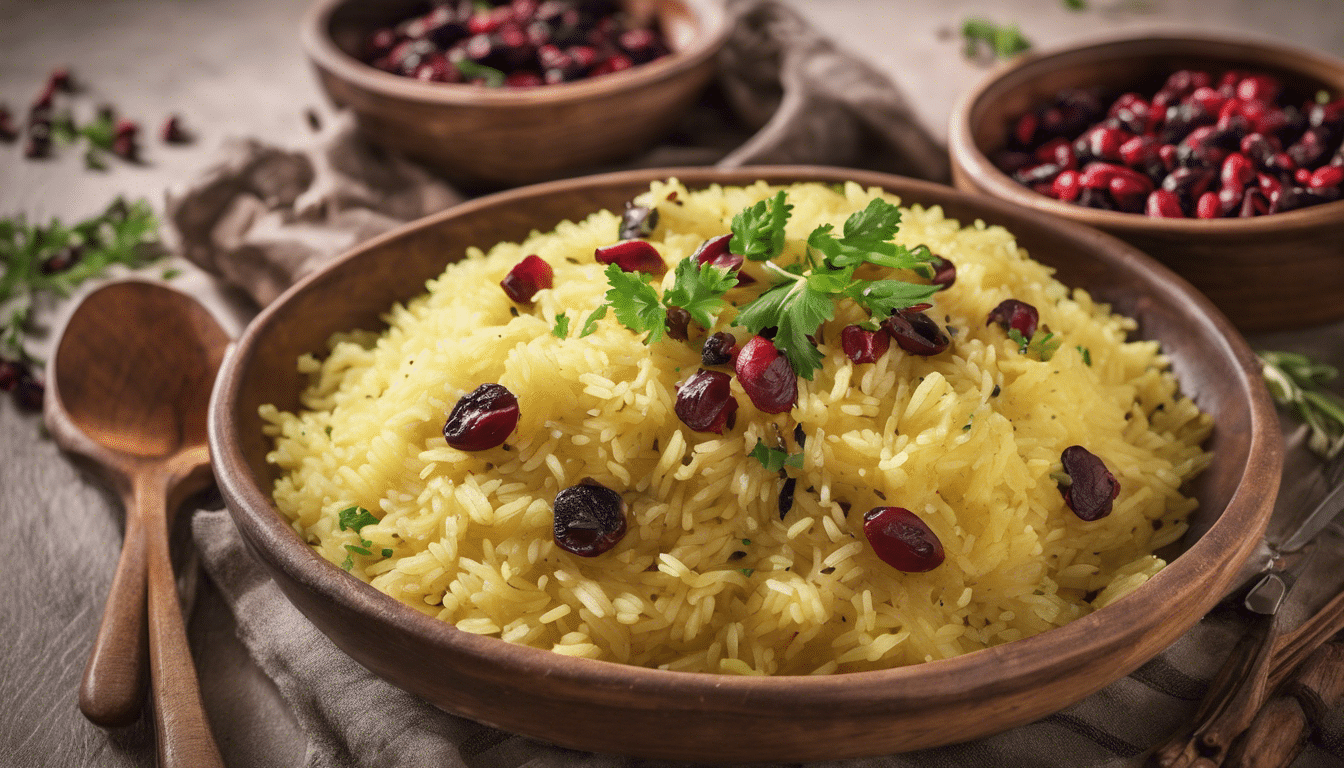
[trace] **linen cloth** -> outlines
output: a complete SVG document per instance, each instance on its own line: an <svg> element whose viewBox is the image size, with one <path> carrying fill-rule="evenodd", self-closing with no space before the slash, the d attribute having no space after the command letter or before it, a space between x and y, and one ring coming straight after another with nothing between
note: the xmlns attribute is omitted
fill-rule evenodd
<svg viewBox="0 0 1344 768"><path fill-rule="evenodd" d="M627 165L822 163L880 169L940 180L946 177L945 154L913 120L901 94L878 72L841 52L780 3L753 1L734 3L738 27L723 56L722 82L703 108L688 115L675 138ZM190 528L208 574L234 612L240 637L251 656L276 685L307 738L306 767L451 765L472 768L649 765L653 762L580 753L505 734L447 714L377 679L338 650L293 608L250 559L224 511L199 511ZM363 145L338 123L312 148L301 150L241 142L212 175L171 198L170 215L183 254L264 305L297 278L358 241L461 199L457 193L417 167ZM116 562L95 553L92 542L118 539L116 519L100 517L91 525L81 511L117 504L78 476L49 441L32 446L29 424L7 407L0 407L0 456L24 458L0 463L0 489L42 505L42 515L5 514L11 532L37 563L62 563L63 572L24 567L15 558L0 559L0 573L14 590L41 589L58 598L42 604L43 616L10 611L6 642L58 649L34 664L0 667L6 721L40 721L40 698L22 692L58 676L51 670L82 666L88 642L69 642L77 627L95 624L103 596L80 588ZM1060 714L982 741L914 754L839 762L835 766L1131 766L1190 715L1202 690L1242 628L1236 616L1218 611L1144 668ZM74 750L35 754L27 745L53 742L37 731L15 735L6 752L20 764L78 765ZM1322 737L1294 764L1300 768L1342 763L1340 712L1334 712ZM104 757L123 749L135 764L145 764L148 726L144 718L135 727L110 734ZM1320 492L1301 473L1303 497Z"/></svg>

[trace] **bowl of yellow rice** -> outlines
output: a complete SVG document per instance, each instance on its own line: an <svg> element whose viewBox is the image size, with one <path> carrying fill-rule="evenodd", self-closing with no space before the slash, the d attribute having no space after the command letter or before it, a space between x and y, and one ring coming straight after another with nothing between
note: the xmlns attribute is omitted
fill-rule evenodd
<svg viewBox="0 0 1344 768"><path fill-rule="evenodd" d="M549 183L477 199L365 243L294 286L251 323L223 366L210 411L211 450L223 495L246 542L290 600L343 650L385 679L453 713L567 747L653 758L714 761L819 760L911 750L982 737L1053 713L1127 674L1168 646L1217 602L1262 534L1272 508L1282 450L1274 411L1249 349L1227 320L1184 281L1124 243L1091 229L923 182L844 168L639 170Z"/></svg>

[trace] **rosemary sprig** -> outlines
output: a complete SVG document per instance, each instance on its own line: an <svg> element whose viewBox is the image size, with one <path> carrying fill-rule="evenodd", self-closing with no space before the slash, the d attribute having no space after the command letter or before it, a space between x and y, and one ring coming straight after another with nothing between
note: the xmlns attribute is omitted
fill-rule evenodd
<svg viewBox="0 0 1344 768"><path fill-rule="evenodd" d="M1257 353L1262 363L1262 374L1272 397L1299 417L1309 428L1308 448L1325 458L1332 458L1344 450L1344 400L1324 387L1338 376L1338 369L1314 360L1304 354L1278 351L1262 351Z"/></svg>

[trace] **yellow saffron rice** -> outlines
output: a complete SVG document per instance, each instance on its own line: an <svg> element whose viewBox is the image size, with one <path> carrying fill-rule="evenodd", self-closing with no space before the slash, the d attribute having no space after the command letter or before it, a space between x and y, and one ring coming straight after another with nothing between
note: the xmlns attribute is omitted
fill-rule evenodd
<svg viewBox="0 0 1344 768"><path fill-rule="evenodd" d="M852 364L839 347L840 330L867 315L845 299L818 336L825 360L790 412L772 416L756 410L735 378L736 423L722 435L692 432L674 415L675 386L701 368L700 343L707 332L694 326L690 343L666 338L650 345L608 313L585 338L581 327L609 288L593 249L615 242L620 216L607 212L483 252L473 248L414 300L389 309L385 333L342 333L297 366L312 378L297 414L262 408L275 448L268 458L281 472L273 497L296 531L324 557L398 600L464 630L571 655L679 670L743 674L814 674L882 668L956 656L1061 626L1130 592L1165 565L1153 552L1181 537L1196 501L1181 494L1181 484L1205 467L1211 419L1180 393L1156 342L1125 340L1135 323L1058 282L1001 228L946 220L938 208L905 207L896 243L927 246L956 265L956 283L933 297L928 315L954 331L949 349L932 357L909 356L894 344L875 364ZM778 190L767 185L690 191L674 180L656 183L640 200L661 212L651 240L670 267L660 286L671 286L671 267L709 238L728 232L733 215ZM587 477L619 492L628 505L626 537L602 556L582 559L557 547L552 536L554 496ZM460 397L487 382L502 384L519 398L520 424L503 447L472 453L450 448L441 435L446 416ZM928 573L902 574L877 558L862 532L865 511L890 504L918 514L943 543L946 561ZM1085 523L1066 507L1055 478L1063 449L1077 443L1102 459L1121 485L1111 515ZM798 254L815 226L843 222L877 195L900 201L876 189L809 184L786 188L792 211L786 253ZM1062 345L1046 362L1022 351L987 314L1008 297L1032 304ZM798 424L806 437L793 507L780 517L781 477L747 455L760 439L773 447ZM554 268L554 284L528 305L515 305L500 288L501 279L528 254L537 254ZM340 530L338 512L360 506L380 520L356 530ZM715 328L749 338L729 311ZM553 333L561 312L571 321L563 338ZM763 286L731 291L748 299Z"/></svg>

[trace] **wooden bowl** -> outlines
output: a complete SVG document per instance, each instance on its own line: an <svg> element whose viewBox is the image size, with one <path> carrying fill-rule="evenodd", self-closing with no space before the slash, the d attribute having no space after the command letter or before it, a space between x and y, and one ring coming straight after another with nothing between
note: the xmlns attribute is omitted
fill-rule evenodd
<svg viewBox="0 0 1344 768"><path fill-rule="evenodd" d="M1217 602L1264 531L1276 493L1283 450L1274 407L1261 381L1257 361L1227 320L1178 276L1113 237L1076 224L938 185L870 172L833 168L780 168L640 170L543 184L484 197L416 222L361 246L290 289L254 320L224 364L210 409L211 448L220 487L245 541L297 607L349 655L389 681L456 714L570 748L666 759L713 761L815 760L892 753L982 737L1053 713L1129 673L1172 643ZM271 501L272 473L257 407L268 402L292 410L308 380L296 371L296 358L323 347L333 331L382 327L379 318L393 302L411 299L467 247L517 239L601 208L617 209L657 178L675 176L691 187L768 182L852 180L886 188L910 203L941 205L951 218L1006 225L1035 258L1055 266L1064 283L1085 287L1139 322L1138 336L1160 340L1183 387L1215 420L1212 465L1192 483L1200 505L1182 553L1164 570L1129 595L1060 629L959 657L890 670L820 676L762 678L672 672L569 657L457 630L387 596L324 560L299 538Z"/></svg>
<svg viewBox="0 0 1344 768"><path fill-rule="evenodd" d="M717 0L622 0L637 15L653 14L672 53L655 61L612 74L574 82L521 89L491 89L471 85L423 82L379 70L356 57L369 31L400 21L423 4L415 0L316 0L301 23L301 39L323 88L336 104L353 110L361 134L378 144L422 161L467 188L497 188L563 177L572 171L629 157L662 138L693 103L714 74L714 58L732 31L725 10Z"/></svg>
<svg viewBox="0 0 1344 768"><path fill-rule="evenodd" d="M1344 62L1284 44L1185 35L1143 37L1090 44L1041 55L1029 55L991 74L960 100L953 113L949 133L954 185L1060 217L1090 225L1123 239L1174 269L1207 295L1245 333L1296 328L1344 319L1344 200L1289 212L1244 219L1165 219L1094 209L1055 200L1022 186L994 166L989 157L1004 147L1011 127L1021 115L1068 88L1097 86L1153 94L1168 74L1181 68L1258 70L1278 75L1295 94L1308 99L1319 89L1328 89L1336 98L1344 93Z"/></svg>

